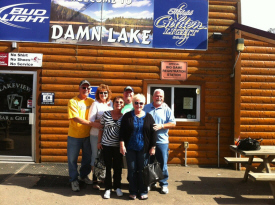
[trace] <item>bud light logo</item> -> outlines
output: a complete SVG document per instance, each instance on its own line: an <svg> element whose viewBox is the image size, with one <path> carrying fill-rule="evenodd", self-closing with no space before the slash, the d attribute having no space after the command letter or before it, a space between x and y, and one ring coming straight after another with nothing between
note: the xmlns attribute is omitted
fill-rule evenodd
<svg viewBox="0 0 275 205"><path fill-rule="evenodd" d="M48 42L49 38L50 8L51 10L51 0L0 0L0 39L3 40L13 41L16 40L25 41L44 42Z"/></svg>
<svg viewBox="0 0 275 205"><path fill-rule="evenodd" d="M47 13L47 10L43 9L32 9L24 8L23 4L24 5L31 4L39 4L37 3L23 3L21 4L17 4L11 5L4 7L0 8L0 15L1 15L0 19L0 23L6 24L6 25L18 28L27 29L27 28L22 26L16 25L16 23L29 22L34 22L43 23L45 19L49 19L50 18L44 15ZM8 13L4 13L6 11L6 10L10 10L10 9L12 10ZM4 14L2 16L2 12Z"/></svg>

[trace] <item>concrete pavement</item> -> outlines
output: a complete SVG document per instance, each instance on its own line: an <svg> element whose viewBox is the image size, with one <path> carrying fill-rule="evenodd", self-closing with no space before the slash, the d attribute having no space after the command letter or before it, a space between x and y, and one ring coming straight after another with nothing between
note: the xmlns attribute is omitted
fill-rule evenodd
<svg viewBox="0 0 275 205"><path fill-rule="evenodd" d="M126 170L123 170L122 185L123 197L119 197L113 192L110 199L103 199L104 187L99 191L92 189L92 185L80 184L81 192L73 192L68 181L68 175L67 164L45 163L37 164L0 163L0 204L3 205L25 204L29 205L74 204L79 204L83 205L87 204L100 205L110 204L114 205L135 204L148 204L152 205L157 204L210 204L275 204L268 182L241 182L245 171L237 171L227 167L219 168L192 166L185 167L181 166L169 166L169 194L166 195L160 194L160 188L149 192L149 199L145 201L137 199L134 201L128 199L128 185L126 179Z"/></svg>

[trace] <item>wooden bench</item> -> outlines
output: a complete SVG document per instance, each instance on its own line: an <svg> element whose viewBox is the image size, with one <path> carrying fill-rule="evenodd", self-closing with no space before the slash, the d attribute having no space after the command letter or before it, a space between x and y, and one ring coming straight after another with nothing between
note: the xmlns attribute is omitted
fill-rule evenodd
<svg viewBox="0 0 275 205"><path fill-rule="evenodd" d="M224 157L225 161L227 164L232 163L248 163L249 159L250 158L246 158L230 157ZM260 158L253 158L253 163L260 163L264 161Z"/></svg>
<svg viewBox="0 0 275 205"><path fill-rule="evenodd" d="M230 157L224 157L225 161L227 164L232 163L248 163L249 159L250 158L246 158ZM259 163L263 162L263 159L259 158L253 158L253 163ZM271 163L275 163L275 159L273 159Z"/></svg>
<svg viewBox="0 0 275 205"><path fill-rule="evenodd" d="M275 173L249 173L249 177L254 181L267 181L271 182L275 181Z"/></svg>

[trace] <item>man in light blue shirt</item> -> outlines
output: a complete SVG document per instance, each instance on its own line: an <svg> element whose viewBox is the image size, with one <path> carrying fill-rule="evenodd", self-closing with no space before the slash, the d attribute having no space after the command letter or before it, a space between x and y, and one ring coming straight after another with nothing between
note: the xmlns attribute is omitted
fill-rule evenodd
<svg viewBox="0 0 275 205"><path fill-rule="evenodd" d="M176 124L174 116L170 108L164 103L163 104L164 98L164 91L160 89L156 89L153 94L153 103L148 104L144 106L144 111L150 113L153 117L155 121L154 128L157 132L156 152L155 154L157 161L161 163L161 167L163 171L164 179L160 181L161 191L161 193L166 194L170 193L169 192L168 185L167 179L168 181L168 170L167 163L168 159L169 143L169 136L168 134L169 128L175 127Z"/></svg>

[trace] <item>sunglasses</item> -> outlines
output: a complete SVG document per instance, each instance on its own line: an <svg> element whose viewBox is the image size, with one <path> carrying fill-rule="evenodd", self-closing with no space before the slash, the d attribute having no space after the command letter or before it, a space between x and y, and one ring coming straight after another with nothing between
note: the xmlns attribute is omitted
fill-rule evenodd
<svg viewBox="0 0 275 205"><path fill-rule="evenodd" d="M123 104L125 102L121 101L115 101L115 103L119 104Z"/></svg>
<svg viewBox="0 0 275 205"><path fill-rule="evenodd" d="M86 90L90 90L90 88L88 87L82 87L82 89Z"/></svg>
<svg viewBox="0 0 275 205"><path fill-rule="evenodd" d="M108 94L108 92L98 92L101 94Z"/></svg>
<svg viewBox="0 0 275 205"><path fill-rule="evenodd" d="M135 102L135 105L141 105L141 106L145 104L142 102Z"/></svg>

